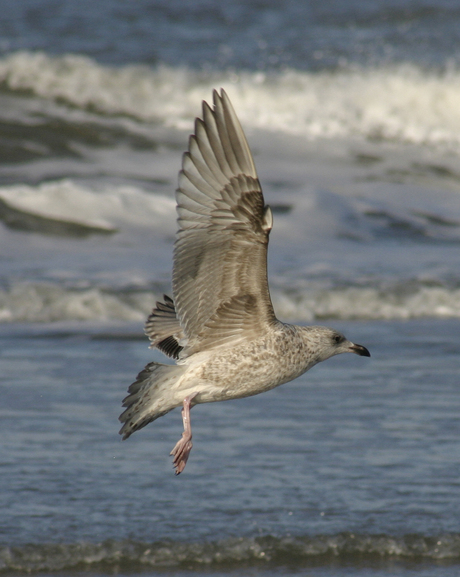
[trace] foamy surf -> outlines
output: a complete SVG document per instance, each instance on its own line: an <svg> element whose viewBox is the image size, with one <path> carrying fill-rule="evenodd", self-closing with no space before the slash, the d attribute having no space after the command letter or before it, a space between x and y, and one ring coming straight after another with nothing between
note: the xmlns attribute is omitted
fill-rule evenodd
<svg viewBox="0 0 460 577"><path fill-rule="evenodd" d="M167 233L174 227L175 215L175 203L173 199L160 195L147 192L132 186L118 186L112 185L90 186L68 179L44 183L37 186L25 185L15 185L0 187L0 220L17 229L57 234L56 223L63 224L59 230L64 236L66 232L65 224L69 225L68 235L72 236L71 224L82 226L82 233L115 232L121 227L153 227L157 233ZM16 211L13 220L12 211Z"/></svg>
<svg viewBox="0 0 460 577"><path fill-rule="evenodd" d="M0 77L11 101L20 101L25 89L34 106L23 115L14 108L19 136L27 123L27 137L18 137L22 146L41 138L34 123L46 119L44 143L59 138L81 155L70 160L51 151L30 160L17 156L14 164L2 166L3 184L0 188L0 235L3 253L0 301L0 322L142 322L162 292L170 292L171 261L176 221L174 190L187 135L177 129L191 131L203 97L208 99L213 86L226 86L253 144L264 193L276 217L268 255L272 297L280 319L310 323L322 319L364 320L460 317L458 246L460 239L460 216L458 198L458 158L439 151L433 156L433 144L459 141L460 114L454 104L460 77L455 71L435 74L410 65L313 73L289 70L269 74L245 71L233 74L174 67L105 66L78 55L52 57L42 53L18 52L0 59ZM150 142L145 148L128 142L118 143L133 127ZM428 142L430 147L401 145L401 141ZM107 125L116 129L107 141L103 138ZM392 139L400 142L376 142L374 137ZM86 127L85 138L78 142L81 126ZM68 123L54 125L55 115ZM49 172L67 176L48 178ZM91 142L90 134L101 136Z"/></svg>
<svg viewBox="0 0 460 577"><path fill-rule="evenodd" d="M460 318L460 288L434 287L420 285L408 287L400 285L391 288L374 288L348 287L330 290L324 289L297 291L276 288L271 291L273 303L277 314L282 320L308 322L331 319L348 320L405 320L429 317L434 318ZM111 289L94 286L83 288L71 288L51 283L21 282L0 290L0 323L19 322L47 323L65 321L88 321L106 323L114 321L131 322L143 322L152 309L156 300L169 290L167 284L155 291L150 288L140 289Z"/></svg>
<svg viewBox="0 0 460 577"><path fill-rule="evenodd" d="M188 130L202 100L208 97L214 87L221 86L227 90L244 126L299 135L309 139L355 136L445 147L456 151L460 150L460 71L453 69L437 72L423 69L412 64L360 68L356 67L335 71L308 72L291 70L270 73L242 71L237 72L199 71L184 67L159 66L155 68L133 65L114 67L104 66L87 57L76 55L53 57L41 52L16 52L0 59L0 81L6 89L16 92L28 91L41 98L59 100L80 108L95 110L102 114L131 116L142 120Z"/></svg>

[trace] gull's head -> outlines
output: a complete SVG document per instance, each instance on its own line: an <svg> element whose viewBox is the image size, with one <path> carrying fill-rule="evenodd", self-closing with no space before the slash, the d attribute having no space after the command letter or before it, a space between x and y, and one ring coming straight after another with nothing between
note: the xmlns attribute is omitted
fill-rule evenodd
<svg viewBox="0 0 460 577"><path fill-rule="evenodd" d="M307 338L308 347L315 358L316 363L324 361L333 356L344 353L353 353L362 356L370 357L371 356L367 348L361 345L349 341L343 334L336 330L327 327L317 326L303 327L305 337Z"/></svg>

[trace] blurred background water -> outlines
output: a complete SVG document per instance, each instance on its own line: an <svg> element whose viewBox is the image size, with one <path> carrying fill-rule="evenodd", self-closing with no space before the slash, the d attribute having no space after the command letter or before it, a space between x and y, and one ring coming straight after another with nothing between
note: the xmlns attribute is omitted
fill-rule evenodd
<svg viewBox="0 0 460 577"><path fill-rule="evenodd" d="M0 473L0 573L137 573L284 575L457 575L460 561L458 388L460 293L460 74L459 65L460 5L451 1L285 1L123 1L0 0L0 387L2 391ZM332 325L371 350L372 359L338 356L296 381L260 397L194 408L194 448L186 473L175 479L168 455L182 429L177 410L121 444L117 435L121 398L143 364L162 357L148 349L141 327L156 298L170 291L177 171L202 100L222 86L228 92L248 136L266 198L275 213L268 265L274 308L282 320Z"/></svg>

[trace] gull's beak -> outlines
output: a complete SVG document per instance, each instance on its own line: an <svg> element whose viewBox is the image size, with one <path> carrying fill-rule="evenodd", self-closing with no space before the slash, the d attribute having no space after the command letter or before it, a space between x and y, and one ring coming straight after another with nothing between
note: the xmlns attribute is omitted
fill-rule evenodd
<svg viewBox="0 0 460 577"><path fill-rule="evenodd" d="M364 356L369 357L371 356L370 353L367 348L361 345L357 344L351 344L353 345L349 348L350 352L352 352L360 356Z"/></svg>

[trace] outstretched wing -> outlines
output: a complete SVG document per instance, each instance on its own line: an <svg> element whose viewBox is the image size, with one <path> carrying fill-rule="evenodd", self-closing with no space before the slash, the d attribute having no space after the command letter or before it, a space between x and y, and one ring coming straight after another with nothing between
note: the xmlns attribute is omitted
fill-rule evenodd
<svg viewBox="0 0 460 577"><path fill-rule="evenodd" d="M225 343L254 338L265 333L269 325L276 321L269 293L267 277L267 256L268 238L272 225L272 211L265 204L251 153L243 131L226 93L222 90L221 95L214 91L214 108L203 102L203 119L196 119L195 132L189 139L189 151L184 154L183 167L179 176L179 188L176 194L179 226L174 252L173 290L177 316L188 340L184 354L215 347Z"/></svg>

